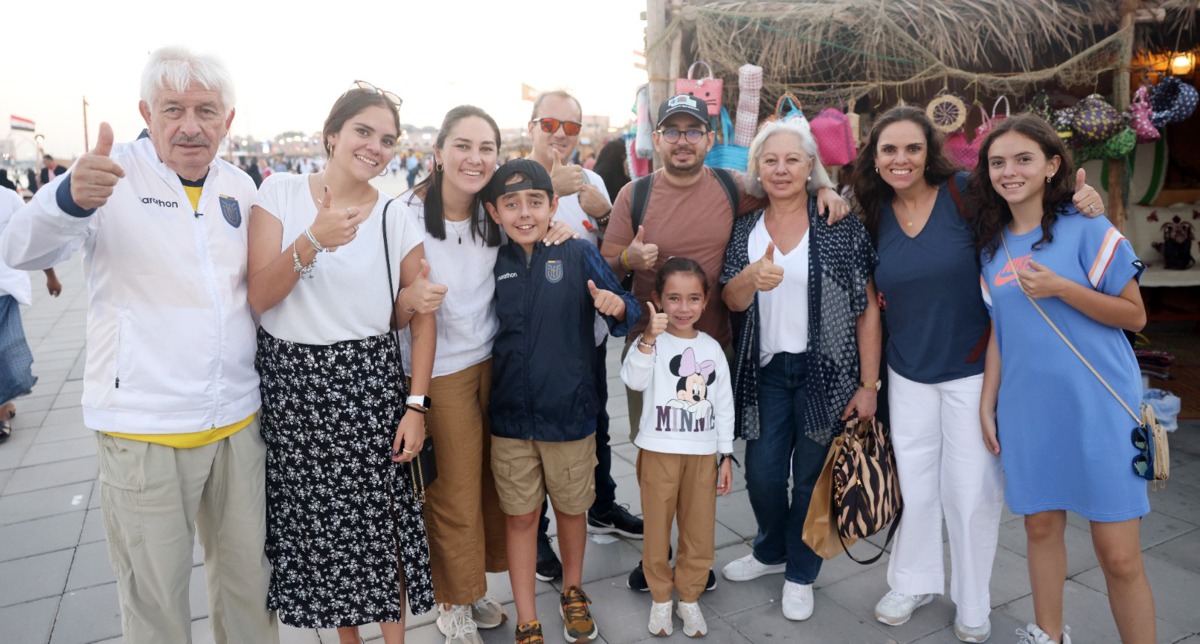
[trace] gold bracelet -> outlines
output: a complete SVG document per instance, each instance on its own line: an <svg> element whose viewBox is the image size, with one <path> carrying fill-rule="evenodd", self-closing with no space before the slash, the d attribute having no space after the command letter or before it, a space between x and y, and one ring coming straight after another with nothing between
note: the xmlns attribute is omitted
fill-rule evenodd
<svg viewBox="0 0 1200 644"><path fill-rule="evenodd" d="M628 248L626 248L620 256L620 262L623 267L628 271L633 271L632 267L628 260Z"/></svg>

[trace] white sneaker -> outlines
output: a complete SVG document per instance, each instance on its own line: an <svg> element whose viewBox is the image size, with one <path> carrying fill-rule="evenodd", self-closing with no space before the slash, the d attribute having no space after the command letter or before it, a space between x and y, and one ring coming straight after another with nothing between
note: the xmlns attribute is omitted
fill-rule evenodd
<svg viewBox="0 0 1200 644"><path fill-rule="evenodd" d="M909 621L915 609L932 602L932 594L910 595L891 590L875 605L875 614L878 621L893 626L901 625Z"/></svg>
<svg viewBox="0 0 1200 644"><path fill-rule="evenodd" d="M440 603L438 607L439 615L436 621L439 631L446 637L445 644L483 644L483 640L477 632L477 623L471 618L471 605L453 605L448 609L443 608Z"/></svg>
<svg viewBox="0 0 1200 644"><path fill-rule="evenodd" d="M1069 636L1070 628L1064 624L1061 642L1057 643L1053 640L1039 627L1033 623L1028 623L1025 629L1016 629L1016 634L1018 637L1018 644L1071 644L1072 640Z"/></svg>
<svg viewBox="0 0 1200 644"><path fill-rule="evenodd" d="M672 605L671 601L660 603L652 601L648 627L649 632L654 635L660 637L665 637L670 636L673 632L673 623L671 611Z"/></svg>
<svg viewBox="0 0 1200 644"><path fill-rule="evenodd" d="M680 601L677 608L677 613L683 621L683 631L686 636L691 637L704 637L707 633L707 625L698 603L688 603Z"/></svg>
<svg viewBox="0 0 1200 644"><path fill-rule="evenodd" d="M726 565L723 569L723 576L732 581L748 581L765 575L785 572L786 564L767 565L760 562L751 553Z"/></svg>
<svg viewBox="0 0 1200 644"><path fill-rule="evenodd" d="M504 623L507 619L507 615L499 603L491 597L486 595L471 604L471 609L472 617L478 629L489 629L497 627Z"/></svg>
<svg viewBox="0 0 1200 644"><path fill-rule="evenodd" d="M785 581L782 599L782 608L784 616L789 620L798 621L806 620L812 615L814 608L814 601L813 588L811 584L801 584Z"/></svg>
<svg viewBox="0 0 1200 644"><path fill-rule="evenodd" d="M986 619L982 625L975 627L968 627L964 625L956 615L954 626L956 635L959 641L977 644L985 642L990 638L991 630L990 620Z"/></svg>

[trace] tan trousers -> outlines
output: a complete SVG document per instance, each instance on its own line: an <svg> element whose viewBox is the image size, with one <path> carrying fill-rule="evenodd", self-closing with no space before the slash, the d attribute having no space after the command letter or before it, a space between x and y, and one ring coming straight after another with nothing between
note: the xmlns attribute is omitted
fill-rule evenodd
<svg viewBox="0 0 1200 644"><path fill-rule="evenodd" d="M714 559L714 537L717 471L715 455L682 455L640 450L636 467L640 488L644 523L643 568L653 601L660 603L671 601L673 588L682 602L696 602L703 591ZM678 522L678 547L676 551L674 576L667 556L673 519Z"/></svg>
<svg viewBox="0 0 1200 644"><path fill-rule="evenodd" d="M101 506L110 557L117 579L125 644L190 643L192 626L189 595L194 534L198 531L205 555L211 625L216 643L278 642L276 618L266 607L270 568L265 553L265 448L257 420L221 442L190 449L179 449L97 433Z"/></svg>
<svg viewBox="0 0 1200 644"><path fill-rule="evenodd" d="M426 416L427 434L433 438L439 478L427 489L424 510L435 596L438 602L459 605L469 604L483 597L487 589L486 573L507 571L505 519L500 507L491 466L491 445L488 403L492 373L491 359L463 370L431 379L429 395L434 403Z"/></svg>

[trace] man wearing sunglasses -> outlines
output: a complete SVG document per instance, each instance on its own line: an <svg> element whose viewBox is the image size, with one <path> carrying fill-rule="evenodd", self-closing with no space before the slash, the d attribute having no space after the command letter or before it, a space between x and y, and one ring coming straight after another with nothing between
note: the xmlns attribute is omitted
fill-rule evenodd
<svg viewBox="0 0 1200 644"><path fill-rule="evenodd" d="M747 194L742 173L729 171L724 179L703 163L715 140L704 100L683 93L661 103L653 139L661 167L649 176L626 184L618 195L601 250L619 279L633 273L633 292L643 309L650 298L658 268L671 256L688 257L698 262L707 274L709 301L695 327L716 338L731 356L731 335L728 309L723 302L717 282L735 216L765 207L767 201ZM818 211L830 213L830 224L849 214L849 206L829 185L818 190ZM636 229L633 225L633 193L637 184L649 180L651 184ZM626 388L630 420L642 417L642 393ZM628 587L643 591L648 590L640 563L629 576ZM645 326L645 318L628 334L625 350L626 354ZM714 588L716 581L711 570L707 590ZM631 420L631 440L637 433L636 420Z"/></svg>
<svg viewBox="0 0 1200 644"><path fill-rule="evenodd" d="M258 427L259 377L255 370L256 327L247 298L247 214L256 197L255 185L243 171L215 156L235 115L232 78L218 59L167 46L152 53L143 73L140 110L148 129L138 141L115 144L111 126L102 123L95 147L15 214L0 241L6 264L24 269L47 268L68 258L81 247L88 281L87 351L82 398L83 424L95 432L99 476L98 489L110 560L115 570L125 644L156 644L192 641L190 592L194 534L204 546L212 636L218 644L278 642L276 619L266 606L270 569L265 553L265 446Z"/></svg>
<svg viewBox="0 0 1200 644"><path fill-rule="evenodd" d="M579 102L569 93L560 90L543 93L536 99L528 128L532 142L531 158L543 165L550 173L558 203L554 219L565 223L580 236L598 247L611 212L607 189L599 175L578 165L568 164L577 146L582 127L582 112ZM606 410L607 388L606 354L607 350L607 324L598 315L595 331L597 357L594 378L601 409L596 420L596 445L597 465L595 469L596 498L588 514L588 532L603 534L613 533L636 539L642 539L642 520L630 514L626 507L615 503L615 481L611 475L611 450L609 446L609 418ZM544 503L539 533L539 552L536 573L544 582L561 576L561 566L546 534L548 522Z"/></svg>

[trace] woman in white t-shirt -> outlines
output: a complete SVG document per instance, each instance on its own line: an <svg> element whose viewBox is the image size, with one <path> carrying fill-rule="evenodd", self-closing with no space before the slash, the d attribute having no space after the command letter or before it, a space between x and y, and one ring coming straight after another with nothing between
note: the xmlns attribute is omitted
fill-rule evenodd
<svg viewBox="0 0 1200 644"><path fill-rule="evenodd" d="M262 378L262 433L267 446L267 554L273 568L267 603L283 623L302 628L337 628L341 643L359 643L358 625L378 621L387 644L402 643L406 595L413 614L430 611L433 601L425 529L419 497L407 464L422 446L436 331L435 313L445 290L428 282L420 230L368 182L386 168L399 135L398 97L360 81L336 101L322 129L328 161L320 172L305 175L277 174L264 181L249 221L249 302L261 316L256 366ZM407 398L392 324L411 330L413 354L408 368L413 395Z"/></svg>

